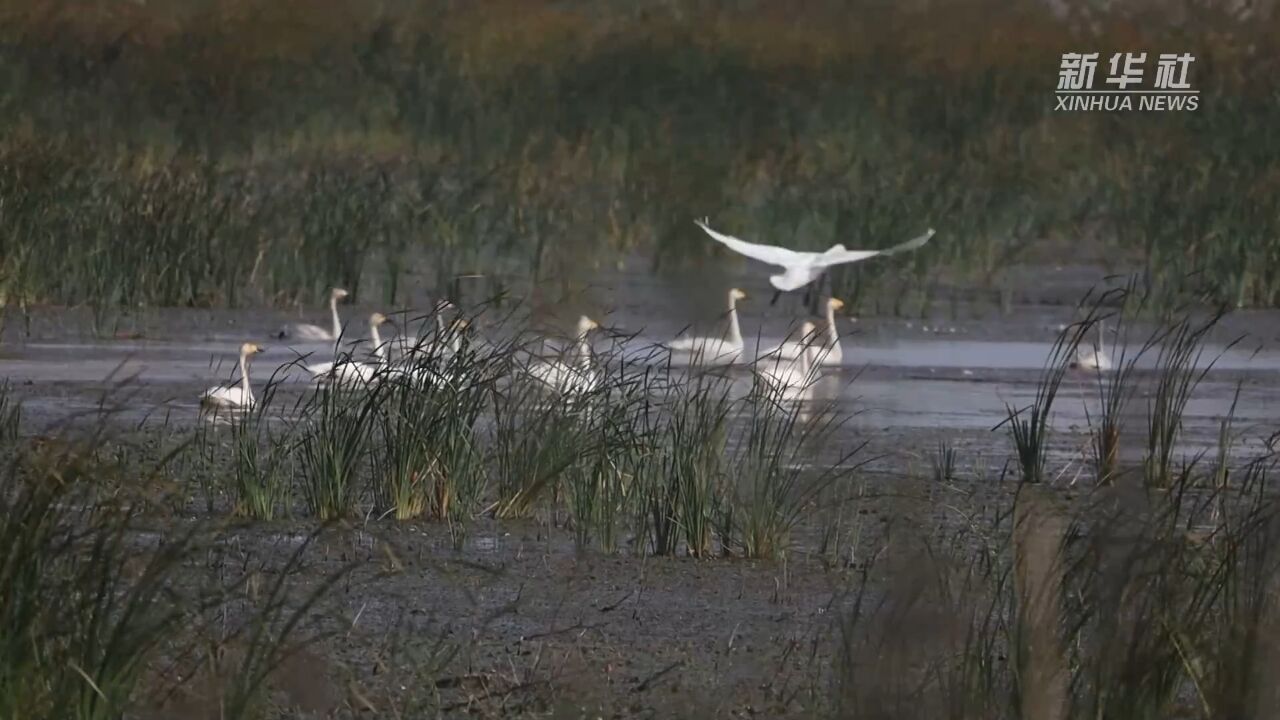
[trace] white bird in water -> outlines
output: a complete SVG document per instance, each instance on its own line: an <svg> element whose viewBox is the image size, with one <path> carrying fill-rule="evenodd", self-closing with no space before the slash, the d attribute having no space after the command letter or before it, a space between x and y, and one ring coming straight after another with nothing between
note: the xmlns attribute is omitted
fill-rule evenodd
<svg viewBox="0 0 1280 720"><path fill-rule="evenodd" d="M830 298L827 303L827 328L823 335L821 348L817 352L816 363L825 366L841 366L843 359L843 354L835 318L835 311L842 309L846 304L838 298ZM807 348L814 344L816 338L802 332L799 339L785 341L780 345L769 348L761 353L761 357L795 360L799 358ZM805 324L812 327L812 323Z"/></svg>
<svg viewBox="0 0 1280 720"><path fill-rule="evenodd" d="M458 317L453 320L448 329L441 332L448 332L454 339L449 355L420 355L406 356L401 363L409 367L398 367L387 371L388 376L407 379L414 383L440 386L448 383L461 384L467 374L467 368L459 368L457 362L452 360L452 356L459 351L461 335L471 324L464 318ZM433 362L443 365L443 369L438 369L426 363Z"/></svg>
<svg viewBox="0 0 1280 720"><path fill-rule="evenodd" d="M1086 346L1083 342L1077 345L1075 356L1068 366L1074 369L1080 369L1102 371L1108 371L1112 369L1112 360L1104 348L1104 334L1102 321L1098 321L1097 326L1097 343Z"/></svg>
<svg viewBox="0 0 1280 720"><path fill-rule="evenodd" d="M736 303L747 298L746 292L733 287L728 294L729 333L727 338L695 337L679 338L666 344L667 348L673 352L691 355L696 362L713 365L726 365L735 363L740 359L744 346L744 342L739 323Z"/></svg>
<svg viewBox="0 0 1280 720"><path fill-rule="evenodd" d="M931 228L921 236L895 246L881 250L849 250L839 243L823 252L797 251L781 247L747 242L735 237L720 233L710 228L708 218L694 222L714 239L738 253L766 263L784 268L785 272L770 276L770 282L780 292L793 291L811 283L822 275L829 267L861 261L880 255L890 255L920 248L934 236L935 230Z"/></svg>
<svg viewBox="0 0 1280 720"><path fill-rule="evenodd" d="M589 333L599 328L598 323L585 315L580 317L577 328L577 340L572 364L560 360L536 362L528 368L529 374L551 390L558 393L569 393L586 392L596 387L600 379L597 373L591 366L591 349L588 339Z"/></svg>
<svg viewBox="0 0 1280 720"><path fill-rule="evenodd" d="M459 351L460 347L460 338L456 333L450 334L444 320L444 312L455 307L447 300L441 300L436 304L433 314L435 319L436 331L434 336L421 337L405 334L396 336L401 356L419 355L419 354L446 358ZM465 323L460 326L454 324L450 326L456 328L465 327Z"/></svg>
<svg viewBox="0 0 1280 720"><path fill-rule="evenodd" d="M757 362L755 369L756 373L764 385L778 393L781 399L801 399L816 380L817 370L817 353L820 352L812 341L816 333L816 327L811 321L805 321L800 328L802 338L810 340L804 344L803 348L795 358L787 359L777 356L763 358Z"/></svg>
<svg viewBox="0 0 1280 720"><path fill-rule="evenodd" d="M368 384L374 377L380 364L385 366L388 362L386 347L382 342L379 327L388 321L385 315L375 312L370 317L369 324L370 336L378 363L369 363L359 362L346 358L333 362L324 362L305 366L306 370L313 375L316 382L322 385L333 384L342 387L356 387Z"/></svg>
<svg viewBox="0 0 1280 720"><path fill-rule="evenodd" d="M306 342L337 342L342 334L341 320L337 308L339 302L349 296L348 290L340 288L333 288L330 293L329 306L332 318L332 328L328 329L312 324L293 324L283 327L275 334L278 339L291 339Z"/></svg>
<svg viewBox="0 0 1280 720"><path fill-rule="evenodd" d="M201 396L201 404L207 408L236 409L248 409L253 407L256 401L251 388L249 372L250 357L264 351L257 344L245 342L241 345L239 356L239 370L241 378L239 384L220 385L209 388Z"/></svg>

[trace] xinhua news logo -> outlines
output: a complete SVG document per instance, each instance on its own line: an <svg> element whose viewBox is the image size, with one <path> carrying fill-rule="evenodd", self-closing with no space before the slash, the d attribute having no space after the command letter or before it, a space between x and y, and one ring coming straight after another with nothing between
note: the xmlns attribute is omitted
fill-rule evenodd
<svg viewBox="0 0 1280 720"><path fill-rule="evenodd" d="M1100 54L1096 53L1066 53L1062 55L1056 94L1056 110L1072 112L1112 111L1196 111L1199 106L1199 91L1192 87L1187 75L1196 58L1188 53L1161 53L1156 57L1154 76L1150 84L1144 84L1147 59L1147 53L1115 53L1110 56L1105 79L1101 87L1095 87L1095 77Z"/></svg>

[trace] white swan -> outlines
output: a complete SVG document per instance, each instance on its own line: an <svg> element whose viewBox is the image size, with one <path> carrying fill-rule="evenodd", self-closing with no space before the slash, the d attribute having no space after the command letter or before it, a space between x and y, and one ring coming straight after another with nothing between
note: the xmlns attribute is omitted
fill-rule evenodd
<svg viewBox="0 0 1280 720"><path fill-rule="evenodd" d="M783 267L786 271L769 277L771 284L780 291L793 291L814 281L828 268L835 265L856 262L880 255L889 255L916 249L926 244L936 232L931 228L921 236L895 246L881 250L848 250L840 243L823 252L796 251L776 246L751 243L714 231L709 227L707 218L694 222L713 238L736 252L771 265Z"/></svg>
<svg viewBox="0 0 1280 720"><path fill-rule="evenodd" d="M830 298L827 303L827 328L824 334L822 346L817 354L816 363L825 366L841 366L843 359L843 354L835 318L835 311L842 309L845 305L843 301L837 298ZM775 357L791 360L798 359L806 348L813 344L814 339L802 333L798 339L788 340L761 353L761 357Z"/></svg>
<svg viewBox="0 0 1280 720"><path fill-rule="evenodd" d="M263 351L257 344L245 342L241 345L239 356L239 370L241 378L239 384L220 385L209 388L201 394L201 405L210 408L237 409L248 409L253 407L256 401L251 388L249 373L249 361L251 357Z"/></svg>
<svg viewBox="0 0 1280 720"><path fill-rule="evenodd" d="M380 364L385 366L388 362L385 346L381 339L379 327L388 321L385 315L375 312L370 317L369 324L370 336L378 362L374 363L359 362L346 358L333 362L323 362L305 366L306 370L313 375L314 380L321 385L331 384L341 387L357 387L366 385L374 378Z"/></svg>
<svg viewBox="0 0 1280 720"><path fill-rule="evenodd" d="M312 324L291 324L280 329L275 336L280 339L292 339L307 342L323 342L328 341L337 342L342 334L342 327L337 308L337 303L349 295L347 290L340 288L333 288L330 293L329 306L332 318L332 330Z"/></svg>
<svg viewBox="0 0 1280 720"><path fill-rule="evenodd" d="M736 305L737 301L747 299L746 293L734 287L728 294L729 333L727 338L695 337L679 338L665 345L672 352L690 354L698 362L715 365L725 365L735 363L740 359L744 345L739 323Z"/></svg>
<svg viewBox="0 0 1280 720"><path fill-rule="evenodd" d="M541 361L533 364L527 369L530 375L551 390L560 394L586 392L596 387L601 379L598 374L591 366L591 349L588 339L589 333L599 327L598 323L584 315L579 318L577 330L577 340L572 364L561 360Z"/></svg>
<svg viewBox="0 0 1280 720"><path fill-rule="evenodd" d="M1082 343L1077 345L1075 356L1068 366L1074 369L1079 369L1103 371L1108 371L1112 369L1112 360L1104 348L1104 337L1103 324L1101 320L1097 324L1097 342L1088 346Z"/></svg>
<svg viewBox="0 0 1280 720"><path fill-rule="evenodd" d="M754 370L764 385L776 392L784 399L800 399L816 380L817 355L819 351L813 343L807 343L795 359L786 359L776 356L759 359ZM805 321L800 328L802 338L813 338L817 328L811 321Z"/></svg>
<svg viewBox="0 0 1280 720"><path fill-rule="evenodd" d="M443 312L455 308L448 300L442 300L437 303L433 312L436 326L436 332L434 336L421 337L406 334L398 335L396 340L401 357L423 354L446 358L459 351L460 347L460 338L456 333L451 335L446 327Z"/></svg>
<svg viewBox="0 0 1280 720"><path fill-rule="evenodd" d="M450 383L458 384L466 375L466 368L458 368L451 359L453 354L459 352L461 335L470 324L465 318L458 317L453 320L448 329L443 331L451 334L453 338L451 355L447 357L440 355L423 355L423 359L432 358L445 366L441 370L427 365L417 364L412 360L402 360L408 367L389 368L386 373L389 377L406 378L415 384L443 385Z"/></svg>

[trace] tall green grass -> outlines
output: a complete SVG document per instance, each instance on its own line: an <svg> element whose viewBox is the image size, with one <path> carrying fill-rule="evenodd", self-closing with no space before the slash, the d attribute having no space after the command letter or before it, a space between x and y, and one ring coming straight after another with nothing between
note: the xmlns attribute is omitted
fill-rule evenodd
<svg viewBox="0 0 1280 720"><path fill-rule="evenodd" d="M20 402L16 399L11 385L7 381L0 384L0 440L7 445L12 445L17 442L21 428L22 407Z"/></svg>
<svg viewBox="0 0 1280 720"><path fill-rule="evenodd" d="M732 508L726 515L722 535L738 547L746 557L775 559L785 556L789 546L792 529L815 511L815 502L835 484L848 485L856 466L852 461L866 447L864 442L846 450L839 447L848 417L830 408L819 408L818 413L804 403L787 402L782 388L768 385L756 380L756 390L745 399L745 426L737 438L736 451L729 461ZM822 457L829 452L837 453L834 457Z"/></svg>
<svg viewBox="0 0 1280 720"><path fill-rule="evenodd" d="M263 708L265 675L304 631L300 623L342 572L326 579L307 597L297 597L292 585L303 554L302 548L285 564L264 604L244 602L240 578L203 564L222 553L217 523L182 523L157 512L144 479L158 476L175 453L169 450L143 464L125 440L101 425L82 432L69 429L28 443L0 469L0 624L0 713L6 717L125 718L163 702L164 697L199 682L205 632L214 627L229 632L232 612L249 624L238 636L256 649L251 659L225 668L239 679L208 698L228 718L254 718Z"/></svg>
<svg viewBox="0 0 1280 720"><path fill-rule="evenodd" d="M1218 315L1170 317L1103 382L1101 428L1114 428L1089 451L1099 457L1099 484L1085 487L1075 499L1052 493L1052 474L1039 450L1039 424L1014 432L1020 480L1019 492L1001 497L983 522L968 522L939 541L926 533L896 554L883 586L872 586L867 573L844 618L832 692L834 706L843 714L890 716L906 712L961 718L1012 717L1268 717L1277 710L1268 679L1274 672L1275 586L1280 576L1273 545L1280 514L1269 485L1277 460L1268 448L1243 457L1234 452L1231 417L1224 418L1216 462L1201 464L1176 443L1188 404L1209 361L1203 360L1205 338ZM1062 381L1055 358L1097 319L1097 304L1085 307L1086 320L1065 330L1041 380L1035 406L1043 408ZM1147 426L1158 435L1155 453L1148 438L1120 432L1124 408L1150 379ZM1115 459L1143 451L1147 482L1116 483ZM1156 356L1152 369L1124 372L1148 351ZM1142 293L1129 294L1129 311L1143 303Z"/></svg>
<svg viewBox="0 0 1280 720"><path fill-rule="evenodd" d="M369 399L378 395L366 392L353 393L340 388L331 387L318 389L304 405L305 427L298 432L300 483L304 502L309 512L322 520L344 519L352 517L365 488L362 480L368 459L369 444L378 405Z"/></svg>
<svg viewBox="0 0 1280 720"><path fill-rule="evenodd" d="M272 381L263 389L255 407L230 420L228 426L234 457L232 465L232 479L233 513L256 520L272 520L283 512L288 513L293 473L291 448L293 440L289 433L290 428L273 417L274 399L278 385Z"/></svg>

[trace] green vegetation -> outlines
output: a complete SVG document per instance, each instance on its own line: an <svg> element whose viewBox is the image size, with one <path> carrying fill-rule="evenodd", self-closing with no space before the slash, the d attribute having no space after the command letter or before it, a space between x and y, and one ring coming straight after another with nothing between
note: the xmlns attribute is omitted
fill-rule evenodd
<svg viewBox="0 0 1280 720"><path fill-rule="evenodd" d="M565 512L579 545L614 552L623 536L635 539L634 552L701 557L737 553L754 558L778 558L788 553L792 528L809 514L821 492L851 483L861 443L826 459L844 441L837 432L848 417L832 408L784 399L781 389L760 383L743 395L722 375L652 363L655 357L623 355L626 341L616 343L619 353L599 356L595 362L610 369L595 387L561 396L520 371L526 350L518 339L480 351L468 346L447 357L434 353L417 354L407 364L379 368L366 383L351 387L318 387L288 401L287 385L271 382L252 411L206 417L214 424L197 432L190 452L213 463L215 477L227 477L208 506L229 505L235 513L270 520L279 508L299 509L304 516L327 520L361 517L444 520L461 530L479 516L557 522Z"/></svg>
<svg viewBox="0 0 1280 720"><path fill-rule="evenodd" d="M294 647L299 635L315 636L303 621L322 593L339 575L321 581L317 592L300 596L292 585L310 541L271 571L277 574L261 602L245 601L245 574L209 570L226 560L219 542L227 527L215 521L171 524L163 535L153 530L155 490L138 480L157 477L163 468L136 463L124 442L100 426L84 434L68 430L56 437L26 441L4 438L5 467L0 473L0 641L0 714L5 717L118 718L143 707L159 707L170 692L194 677L208 677L225 647L244 644L250 651L240 660L221 663L228 681L216 701L224 718L258 718L263 706L265 678ZM180 448L166 451L160 464L170 461ZM208 570L205 582L191 580Z"/></svg>
<svg viewBox="0 0 1280 720"><path fill-rule="evenodd" d="M545 1L431 5L241 0L210 5L181 0L105 4L68 1L4 8L0 52L7 90L0 116L0 300L11 307L43 302L112 306L271 303L314 298L333 282L394 302L412 282L440 289L458 273L484 271L496 289L614 261L620 252L640 252L658 267L720 253L689 221L708 213L727 231L804 246L885 246L935 225L941 234L927 251L835 271L833 288L868 311L876 297L894 297L889 311L911 311L951 284L1001 284L1000 270L1011 262L1056 260L1069 247L1077 260L1144 271L1145 282L1172 298L1185 291L1232 304L1272 306L1280 300L1276 165L1280 165L1275 58L1262 51L1277 34L1276 19L1192 5L1171 13L1085 7L1058 18L1046 3L970 0L905 4L816 0L793 7L683 2L610 7ZM1129 51L1194 53L1191 82L1202 93L1199 111L1174 113L1074 114L1052 110L1060 54L1083 49L1101 52ZM876 294L876 283L906 279L917 292Z"/></svg>
<svg viewBox="0 0 1280 720"><path fill-rule="evenodd" d="M361 612L312 627L303 624L340 576L300 581L310 540L295 530L342 518L364 518L354 536L411 531L422 521L447 523L456 547L476 526L571 530L578 551L642 557L682 555L692 564L729 554L779 565L775 597L786 594L787 566L805 554L821 556L825 581L852 589L830 600L840 632L822 632L812 651L834 657L806 667L812 684L833 683L802 703L811 714L896 716L912 708L947 717L1071 717L1265 717L1277 615L1272 449L1244 443L1227 415L1215 449L1187 454L1180 441L1184 415L1211 360L1204 344L1222 315L1199 311L1168 318L1138 345L1127 341L1150 298L1134 285L1085 299L1080 321L1063 330L1028 408L1008 408L1013 452L997 478L943 441L921 472L930 492L923 526L904 513L908 531L863 532L859 513L865 445L840 429L849 416L757 381L745 389L719 374L657 364L618 337L612 352L595 357L600 383L560 398L522 377L523 337L484 347L465 336L455 354L420 353L398 372L380 370L365 388L301 390L273 380L247 415L214 417L195 431L166 430L158 463L149 464L105 427L31 439L22 434L20 405L7 388L1 402L15 429L0 435L0 455L9 459L0 522L0 606L11 625L0 658L0 700L9 715L104 718L153 703L153 696L214 672L225 717L259 717L271 676L299 637L351 631L370 598L354 592ZM1072 459L1062 461L1050 417L1070 359L1109 312L1126 344L1114 351L1118 369L1075 376L1096 386L1101 410ZM393 694L393 703L442 708L446 673L480 638L427 634L397 650L423 659L427 685ZM268 571L246 565L240 543L261 527L288 527L302 543ZM1017 487L978 502L958 496L969 483L998 488L1015 475ZM1059 483L1061 465L1093 459L1082 486ZM393 543L378 540L390 573L404 570ZM211 512L193 523L187 514L201 491ZM299 516L293 524L259 524L283 514ZM255 525L220 525L238 516L253 518ZM961 515L930 528L938 512ZM1124 412L1143 401L1146 413Z"/></svg>
<svg viewBox="0 0 1280 720"><path fill-rule="evenodd" d="M1145 342L1130 347L1118 371L1097 378L1103 413L1089 428L1097 462L1096 483L1077 488L1079 495L1046 491L1044 437L1035 421L1010 417L1022 482L1009 501L962 520L958 529L917 538L886 563L888 572L873 593L866 578L845 621L834 677L834 699L839 716L917 716L962 718L1099 717L1266 717L1274 713L1276 697L1267 678L1274 670L1278 571L1273 548L1278 509L1270 482L1277 460L1271 448L1228 461L1235 442L1230 416L1223 420L1216 462L1200 465L1198 455L1174 463L1166 449L1176 441L1189 400L1206 368L1204 339L1221 316L1180 316L1157 328ZM1129 290L1091 299L1083 309L1086 319L1064 331L1061 346L1050 358L1028 416L1041 417L1061 381L1061 369L1078 341L1098 320L1102 302L1136 314L1148 299ZM1150 382L1145 416L1121 412L1139 396L1139 381ZM1131 371L1143 356L1156 364L1149 377ZM1142 425L1133 435L1125 432L1126 422Z"/></svg>

